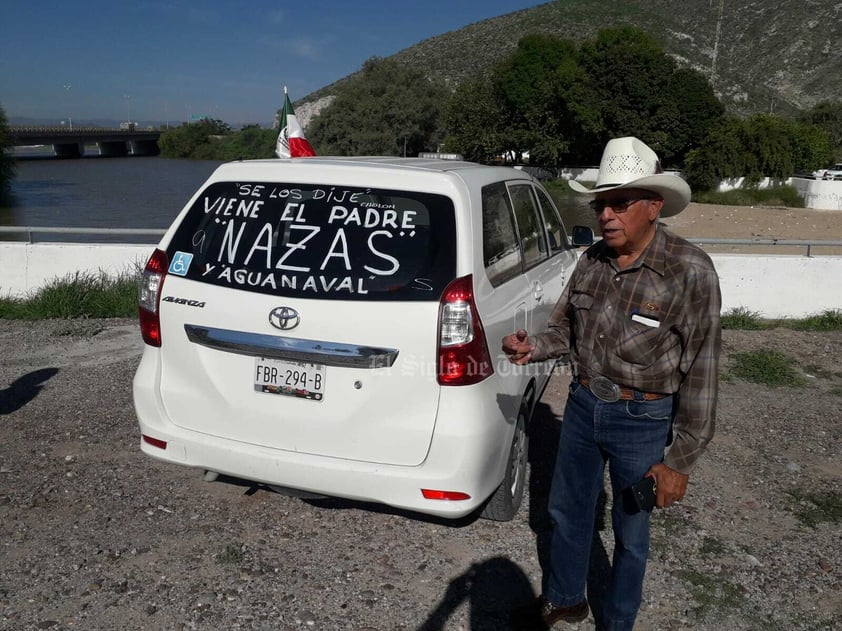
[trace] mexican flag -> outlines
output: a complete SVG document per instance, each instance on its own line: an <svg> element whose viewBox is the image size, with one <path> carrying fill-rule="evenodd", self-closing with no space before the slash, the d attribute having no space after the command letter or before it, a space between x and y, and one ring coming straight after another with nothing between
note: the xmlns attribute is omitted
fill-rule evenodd
<svg viewBox="0 0 842 631"><path fill-rule="evenodd" d="M304 136L296 116L285 86L284 90L285 100L279 122L281 127L276 146L276 155L280 158L290 158L315 156L315 152Z"/></svg>

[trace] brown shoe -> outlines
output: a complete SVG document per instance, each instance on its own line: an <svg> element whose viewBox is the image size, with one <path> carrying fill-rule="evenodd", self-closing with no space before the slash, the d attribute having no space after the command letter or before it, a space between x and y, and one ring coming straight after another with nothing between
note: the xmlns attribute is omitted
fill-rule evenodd
<svg viewBox="0 0 842 631"><path fill-rule="evenodd" d="M586 599L575 605L564 607L557 607L550 602L542 595L530 604L515 610L512 616L511 621L513 628L520 631L534 630L534 631L550 629L558 622L576 623L585 620L589 614L589 607Z"/></svg>

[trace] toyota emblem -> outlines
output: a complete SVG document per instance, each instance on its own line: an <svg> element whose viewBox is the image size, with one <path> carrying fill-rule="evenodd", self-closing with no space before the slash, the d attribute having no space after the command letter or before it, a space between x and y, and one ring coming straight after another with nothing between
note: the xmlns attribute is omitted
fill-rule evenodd
<svg viewBox="0 0 842 631"><path fill-rule="evenodd" d="M294 328L300 323L300 315L295 309L288 307L276 307L269 313L269 322L276 328L283 330L289 330Z"/></svg>

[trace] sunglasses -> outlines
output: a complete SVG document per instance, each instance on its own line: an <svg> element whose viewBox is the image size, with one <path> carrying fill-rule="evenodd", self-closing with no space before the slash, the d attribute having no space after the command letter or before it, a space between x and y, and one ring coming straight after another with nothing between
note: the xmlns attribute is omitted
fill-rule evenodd
<svg viewBox="0 0 842 631"><path fill-rule="evenodd" d="M588 204L598 216L607 208L611 208L613 212L618 214L626 212L630 206L639 201L646 200L650 200L653 198L641 197L635 198L598 199L590 200Z"/></svg>

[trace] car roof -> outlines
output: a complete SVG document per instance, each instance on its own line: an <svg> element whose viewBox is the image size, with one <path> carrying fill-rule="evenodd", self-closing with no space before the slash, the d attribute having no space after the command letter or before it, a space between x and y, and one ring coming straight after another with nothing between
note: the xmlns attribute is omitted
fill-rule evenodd
<svg viewBox="0 0 842 631"><path fill-rule="evenodd" d="M521 170L510 167L481 165L475 162L429 158L382 156L325 156L319 157L245 160L224 163L220 168L220 173L229 169L241 170L251 167L263 167L280 166L306 169L317 168L353 168L402 172L450 173L470 177L481 174L483 180L492 177L498 179L524 179L538 182L535 178Z"/></svg>

